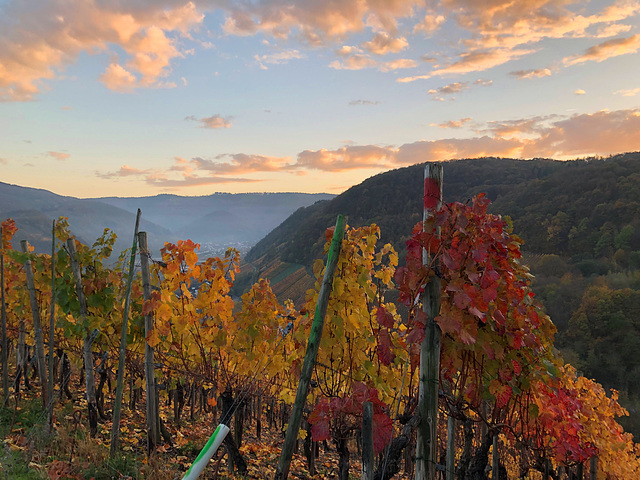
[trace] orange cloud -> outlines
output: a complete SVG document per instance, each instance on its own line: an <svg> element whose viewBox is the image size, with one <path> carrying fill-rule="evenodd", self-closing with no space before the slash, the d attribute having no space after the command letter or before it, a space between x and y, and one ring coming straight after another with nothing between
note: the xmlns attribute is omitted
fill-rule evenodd
<svg viewBox="0 0 640 480"><path fill-rule="evenodd" d="M550 69L546 68L539 69L521 70L510 72L510 75L517 77L519 79L529 79L540 78L548 76L551 76L552 73Z"/></svg>
<svg viewBox="0 0 640 480"><path fill-rule="evenodd" d="M229 158L231 162L223 162L211 160L207 160L199 157L192 159L191 163L196 170L212 171L218 174L244 174L256 172L272 172L279 171L289 166L290 157L275 157L259 155L251 155L240 153L238 154L227 154L215 156L215 160L219 160Z"/></svg>
<svg viewBox="0 0 640 480"><path fill-rule="evenodd" d="M640 150L640 109L614 111L602 111L591 114L575 115L569 118L555 122L548 128L542 130L539 137L528 144L523 151L524 156L572 156L603 155Z"/></svg>
<svg viewBox="0 0 640 480"><path fill-rule="evenodd" d="M409 44L405 37L393 37L383 31L375 35L372 40L361 44L362 48L370 53L377 55L385 55L389 53L397 53L407 48Z"/></svg>
<svg viewBox="0 0 640 480"><path fill-rule="evenodd" d="M171 60L183 55L176 46L176 40L168 37L166 32L176 32L183 35L203 21L203 16L191 1L178 6L164 2L143 2L134 6L117 7L92 0L71 0L63 2L46 2L39 5L37 11L27 2L13 2L3 8L3 15L12 22L3 22L0 29L0 100L11 101L30 101L44 86L43 80L57 78L66 65L74 61L83 52L111 52L111 45L119 46L129 57L123 65L113 61L101 77L106 86L121 91L131 91L134 80L136 87L173 86L163 80L171 71Z"/></svg>
<svg viewBox="0 0 640 480"><path fill-rule="evenodd" d="M639 94L640 94L640 88L636 88L634 89L620 90L613 93L618 94L624 96L635 96Z"/></svg>
<svg viewBox="0 0 640 480"><path fill-rule="evenodd" d="M341 55L345 58L342 60L337 60L330 63L328 67L339 70L359 70L367 68L372 68L377 66L378 62L366 54L358 53L356 49L354 53L350 53L346 55ZM343 52L346 47L343 47Z"/></svg>
<svg viewBox="0 0 640 480"><path fill-rule="evenodd" d="M66 160L72 156L68 153L65 153L53 151L49 151L48 150L47 155L57 160L62 161Z"/></svg>
<svg viewBox="0 0 640 480"><path fill-rule="evenodd" d="M232 117L223 117L218 114L208 117L202 118L198 118L192 115L185 117L185 120L190 121L195 121L201 123L200 128L214 129L227 128L231 128L231 121Z"/></svg>
<svg viewBox="0 0 640 480"><path fill-rule="evenodd" d="M294 49L295 50L286 50L279 52L270 54L260 55L254 55L254 59L257 61L261 68L266 70L267 68L265 64L285 64L292 60L297 59L301 59L305 58L305 55Z"/></svg>
<svg viewBox="0 0 640 480"><path fill-rule="evenodd" d="M266 32L278 38L286 38L296 35L313 45L322 45L342 40L349 34L363 31L367 26L377 31L383 31L393 36L397 33L397 18L410 17L414 14L415 8L422 6L424 0L334 0L295 2L284 0L238 3L230 8L223 29L227 34L240 35L253 35L259 32Z"/></svg>
<svg viewBox="0 0 640 480"><path fill-rule="evenodd" d="M408 59L402 58L404 59L398 59L386 62L380 65L380 71L386 72L401 69L416 68L417 64L414 60Z"/></svg>
<svg viewBox="0 0 640 480"><path fill-rule="evenodd" d="M104 173L96 172L96 176L100 178L107 179L111 179L120 177L141 176L152 174L150 170L142 170L126 165L122 165L118 171L112 172L108 172Z"/></svg>
<svg viewBox="0 0 640 480"><path fill-rule="evenodd" d="M415 34L419 32L426 34L424 35L430 36L440 29L440 28L445 21L445 16L443 15L429 13L424 16L422 20L415 25L413 30Z"/></svg>
<svg viewBox="0 0 640 480"><path fill-rule="evenodd" d="M403 145L398 150L395 157L396 164L407 165L428 161L439 161L453 159L489 156L519 157L523 146L519 140L511 139L494 138L487 136L462 139L445 139L429 141L419 141Z"/></svg>
<svg viewBox="0 0 640 480"><path fill-rule="evenodd" d="M364 146L348 146L333 150L320 149L316 151L306 150L298 154L296 163L291 167L299 169L321 170L338 172L358 168L372 168L376 167L381 168L387 167L392 164L393 150L389 148L370 145Z"/></svg>
<svg viewBox="0 0 640 480"><path fill-rule="evenodd" d="M563 62L566 66L570 66L590 61L594 61L601 62L609 58L630 53L636 53L640 47L640 35L635 35L625 38L618 38L606 41L588 49L582 54L563 58Z"/></svg>
<svg viewBox="0 0 640 480"><path fill-rule="evenodd" d="M100 81L108 88L115 91L124 92L130 92L134 90L138 81L135 76L120 65L116 63L111 63L105 72L100 75Z"/></svg>
<svg viewBox="0 0 640 480"><path fill-rule="evenodd" d="M449 128L458 129L463 127L465 123L466 123L472 120L472 118L471 117L467 117L456 121L448 121L443 123L437 124L429 124L432 126L436 126L442 128Z"/></svg>

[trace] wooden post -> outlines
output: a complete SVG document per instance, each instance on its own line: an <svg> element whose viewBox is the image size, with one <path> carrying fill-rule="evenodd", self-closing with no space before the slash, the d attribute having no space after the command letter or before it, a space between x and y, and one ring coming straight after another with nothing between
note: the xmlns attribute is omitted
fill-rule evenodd
<svg viewBox="0 0 640 480"><path fill-rule="evenodd" d="M87 307L82 282L82 276L79 263L76 257L77 253L74 238L68 238L67 243L73 274L76 284L76 290L79 303L83 327L83 348L85 376L86 395L90 430L90 434L93 438L97 433L97 413L96 394L92 350L92 340L87 318Z"/></svg>
<svg viewBox="0 0 640 480"><path fill-rule="evenodd" d="M584 467L583 463L578 463L576 467L576 474L577 480L583 480L584 475Z"/></svg>
<svg viewBox="0 0 640 480"><path fill-rule="evenodd" d="M147 398L147 411L146 409L147 420L148 452L154 452L158 444L158 437L159 427L157 419L158 415L158 409L157 392L155 378L154 348L145 341L145 374ZM145 301L149 301L151 297L151 290L148 249L148 242L146 232L140 232L138 236L140 248L140 254L142 278L143 282L143 292ZM153 329L153 314L150 313L145 316L145 338L148 338Z"/></svg>
<svg viewBox="0 0 640 480"><path fill-rule="evenodd" d="M455 418L451 416L448 417L447 432L447 442L446 465L446 480L454 480L455 476L455 444L456 422Z"/></svg>
<svg viewBox="0 0 640 480"><path fill-rule="evenodd" d="M29 294L33 320L36 352L36 356L38 371L38 375L40 379L42 394L43 411L47 411L49 407L49 397L48 376L45 359L43 334L37 297L35 288L35 284L31 261L28 258L24 266ZM21 240L21 246L22 252L26 254L30 253L29 252L27 240Z"/></svg>
<svg viewBox="0 0 640 480"><path fill-rule="evenodd" d="M130 305L130 299L133 280L135 269L135 260L141 211L138 208L136 217L133 240L130 258L128 275L125 293L125 299L122 323L116 386L116 395L113 410L113 418L110 449L110 456L113 460L118 451L120 427L120 421L122 402L122 398L124 387L124 375L127 340L128 320Z"/></svg>
<svg viewBox="0 0 640 480"><path fill-rule="evenodd" d="M5 293L4 262L4 234L2 226L0 224L0 265L1 311L2 347L2 375L3 393L4 399L3 404L6 404L9 397L8 355L7 320Z"/></svg>
<svg viewBox="0 0 640 480"><path fill-rule="evenodd" d="M424 339L421 346L420 357L419 392L417 409L420 416L420 423L417 430L416 465L415 480L434 480L436 475L437 453L437 431L441 330L434 319L439 314L440 306L440 293L441 283L438 276L432 276L425 287L423 298L423 310L427 316ZM424 172L424 199L423 220L427 220L442 205L442 187L443 171L442 164L434 163L427 163ZM437 264L437 259L432 259L432 252L423 251L423 262L428 265L433 261ZM434 232L439 235L439 228Z"/></svg>
<svg viewBox="0 0 640 480"><path fill-rule="evenodd" d="M53 422L54 404L53 400L54 394L54 355L55 333L55 302L56 298L55 277L55 268L56 266L55 257L56 235L55 231L56 223L53 219L52 228L51 263L51 285L50 308L49 342L49 396L50 402L48 416L48 426L49 432L53 432Z"/></svg>
<svg viewBox="0 0 640 480"><path fill-rule="evenodd" d="M598 460L597 456L595 456L590 459L590 480L597 480L597 460Z"/></svg>
<svg viewBox="0 0 640 480"><path fill-rule="evenodd" d="M362 480L373 480L374 476L374 457L373 434L373 404L370 402L364 402L363 407L362 436Z"/></svg>
<svg viewBox="0 0 640 480"><path fill-rule="evenodd" d="M333 277L337 263L345 230L345 221L343 215L338 215L334 233L328 255L327 264L320 291L311 330L296 396L290 418L281 454L275 476L275 480L286 480L288 476L291 460L299 429L303 409L305 404L321 338L330 293L332 289Z"/></svg>

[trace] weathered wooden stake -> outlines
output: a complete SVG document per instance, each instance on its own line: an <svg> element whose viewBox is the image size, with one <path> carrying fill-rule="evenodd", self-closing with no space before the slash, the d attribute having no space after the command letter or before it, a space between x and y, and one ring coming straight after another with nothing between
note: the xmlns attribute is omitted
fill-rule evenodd
<svg viewBox="0 0 640 480"><path fill-rule="evenodd" d="M432 276L425 287L423 298L423 310L426 314L427 320L425 331L425 337L421 345L418 408L420 419L417 432L416 463L415 480L434 480L436 475L437 453L437 431L441 330L434 318L439 315L440 305L440 293L441 283L438 276ZM425 222L442 205L442 187L443 171L442 164L434 163L426 163L424 173L424 201L423 218ZM423 251L423 261L427 266L433 261L437 267L437 259L432 258L432 252ZM439 228L434 231L439 236Z"/></svg>
<svg viewBox="0 0 640 480"><path fill-rule="evenodd" d="M141 211L138 208L136 217L132 247L131 251L128 275L125 293L125 299L123 316L121 330L121 337L119 353L116 388L116 395L113 410L113 419L110 449L110 456L113 460L118 451L120 428L120 421L122 402L122 398L124 387L124 376L129 312L131 291L135 269L135 260Z"/></svg>
<svg viewBox="0 0 640 480"><path fill-rule="evenodd" d="M146 409L147 420L148 452L154 452L158 444L158 439L159 435L157 391L155 377L154 349L145 341L145 374L147 398L147 411ZM140 232L138 236L140 248L141 269L143 284L143 291L145 302L151 299L151 290L148 249L147 232ZM153 329L153 314L150 313L145 316L145 338L148 338Z"/></svg>
<svg viewBox="0 0 640 480"><path fill-rule="evenodd" d="M29 294L34 326L34 333L35 339L37 367L41 385L43 410L46 412L49 407L49 397L48 376L45 359L43 334L37 297L35 288L35 284L31 261L29 258L25 263L24 266ZM22 252L26 254L30 253L29 252L27 240L21 240L21 246Z"/></svg>
<svg viewBox="0 0 640 480"><path fill-rule="evenodd" d="M370 402L364 402L363 407L362 438L362 480L373 480L375 467L374 462L373 429L373 404Z"/></svg>
<svg viewBox="0 0 640 480"><path fill-rule="evenodd" d="M56 232L55 234L56 221L53 219L52 226L51 264L51 285L50 308L49 342L49 398L50 400L48 414L48 426L49 432L53 432L54 401L53 403L54 391L54 354L55 332L55 304L56 299L55 276L56 261L55 260Z"/></svg>
<svg viewBox="0 0 640 480"><path fill-rule="evenodd" d="M330 293L332 289L333 278L339 255L345 228L344 215L338 215L334 233L328 255L327 264L320 291L311 330L296 396L288 425L284 443L275 476L275 480L287 480L293 452L299 430L302 413L305 404L321 338Z"/></svg>
<svg viewBox="0 0 640 480"><path fill-rule="evenodd" d="M448 417L447 432L447 442L446 465L446 480L454 480L455 476L455 444L456 422L455 418L451 416Z"/></svg>
<svg viewBox="0 0 640 480"><path fill-rule="evenodd" d="M597 480L597 460L598 460L596 456L595 456L590 459L590 480Z"/></svg>
<svg viewBox="0 0 640 480"><path fill-rule="evenodd" d="M82 282L82 276L79 263L76 257L77 253L74 238L68 238L67 243L73 274L76 284L76 290L79 303L83 327L83 348L85 375L86 394L90 434L93 438L97 433L97 415L96 392L94 374L92 347L93 340L87 318L87 307Z"/></svg>

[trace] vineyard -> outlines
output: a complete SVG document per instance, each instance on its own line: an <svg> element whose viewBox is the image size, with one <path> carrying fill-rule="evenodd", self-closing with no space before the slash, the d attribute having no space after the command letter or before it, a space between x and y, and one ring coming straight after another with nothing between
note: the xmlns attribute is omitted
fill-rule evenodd
<svg viewBox="0 0 640 480"><path fill-rule="evenodd" d="M202 476L208 478L283 478L281 451L301 379L327 267L321 258L313 265L316 283L303 304L279 303L267 280L258 280L238 301L229 294L239 269L239 253L230 249L223 258L198 259L198 245L189 240L165 245L158 259L147 249L145 233L135 234L132 249L113 259L114 234L107 231L90 247L75 240L64 217L55 222L51 255L33 253L25 241L18 250L13 220L2 221L2 315L3 405L0 414L4 442L0 458L3 478L99 479L104 478L181 479L219 422L232 429ZM640 448L615 420L626 413L616 397L563 362L553 347L554 325L537 302L529 286L531 275L521 260L520 241L506 220L487 213L488 201L481 195L468 204L434 205L408 241L404 266L391 245L379 245L380 230L376 225L345 229L331 278L324 325L312 371L290 471L289 478L360 478L364 456L363 411L371 408L374 468L369 478L524 479L568 478L640 479ZM423 375L425 341L438 345L433 377ZM328 228L326 252L338 229ZM435 408L431 414L424 409L429 401Z"/></svg>

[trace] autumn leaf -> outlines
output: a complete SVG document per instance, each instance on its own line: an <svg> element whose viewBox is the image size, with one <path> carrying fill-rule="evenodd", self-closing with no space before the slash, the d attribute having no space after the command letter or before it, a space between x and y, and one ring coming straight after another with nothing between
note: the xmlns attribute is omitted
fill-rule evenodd
<svg viewBox="0 0 640 480"><path fill-rule="evenodd" d="M392 350L392 342L390 337L389 332L386 328L381 328L378 333L378 350L377 348L378 357L383 365L389 365L395 360L395 355Z"/></svg>
<svg viewBox="0 0 640 480"><path fill-rule="evenodd" d="M377 310L376 315L376 319L378 323L382 326L389 328L393 328L394 324L394 318L392 314L386 310L385 306L380 305Z"/></svg>

